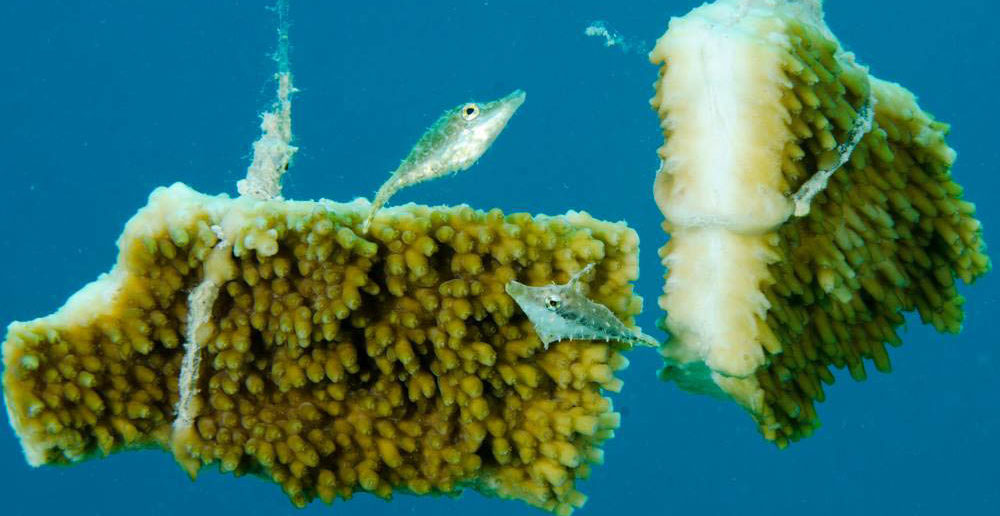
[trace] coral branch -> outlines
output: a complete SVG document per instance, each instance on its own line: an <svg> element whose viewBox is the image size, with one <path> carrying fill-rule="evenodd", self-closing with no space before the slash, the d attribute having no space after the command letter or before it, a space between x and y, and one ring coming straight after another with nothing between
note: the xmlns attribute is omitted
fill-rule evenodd
<svg viewBox="0 0 1000 516"><path fill-rule="evenodd" d="M671 237L660 253L668 272L660 305L666 312L664 327L672 336L662 347L665 363L662 376L691 391L731 397L751 413L764 436L781 446L811 434L819 423L814 403L825 399L823 385L834 381L829 367L847 368L855 379L864 379L866 360L882 372L891 369L886 344L897 345L904 312L914 311L940 331L957 332L961 327L963 298L957 293L955 278L969 283L991 269L975 212L950 174L955 154L944 141L948 126L931 118L904 87L875 78L845 50L823 21L821 2L813 0L718 0L673 20L650 57L663 65L652 105L660 117L665 140L653 193Z"/></svg>
<svg viewBox="0 0 1000 516"><path fill-rule="evenodd" d="M363 490L388 498L393 492L456 493L467 487L500 497L520 499L558 514L567 514L586 500L575 484L602 460L601 444L612 436L620 418L603 392L623 386L615 373L628 365L626 343L571 340L543 346L530 321L503 289L513 279L529 284L564 283L589 262L594 272L576 281L628 327L642 307L631 282L637 277L638 237L623 224L598 221L581 212L552 217L409 205L383 210L369 237L358 236L368 203L339 204L208 197L179 184L155 190L148 204L125 227L116 268L80 292L56 314L12 326L3 345L5 395L12 423L32 464L65 463L136 447L158 446L171 450L192 476L205 464L218 463L223 471L254 472L274 479L298 506L316 497L328 501Z"/></svg>

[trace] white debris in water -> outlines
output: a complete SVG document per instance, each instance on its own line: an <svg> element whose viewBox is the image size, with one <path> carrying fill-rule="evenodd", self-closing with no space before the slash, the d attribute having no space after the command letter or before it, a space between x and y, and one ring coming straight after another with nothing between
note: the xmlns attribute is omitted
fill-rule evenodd
<svg viewBox="0 0 1000 516"><path fill-rule="evenodd" d="M623 53L632 53L643 54L648 53L649 49L645 41L641 40L637 42L626 37L614 30L608 27L607 23L602 20L598 20L591 23L584 31L585 36L593 37L604 38L604 46L609 48L612 47L619 47Z"/></svg>

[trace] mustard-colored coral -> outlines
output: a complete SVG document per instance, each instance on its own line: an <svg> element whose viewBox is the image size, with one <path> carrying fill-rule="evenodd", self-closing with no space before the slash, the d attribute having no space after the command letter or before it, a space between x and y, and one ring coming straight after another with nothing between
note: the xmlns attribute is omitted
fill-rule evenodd
<svg viewBox="0 0 1000 516"><path fill-rule="evenodd" d="M660 252L668 271L660 305L668 312L662 324L673 336L662 348L667 362L662 374L689 390L729 395L751 412L765 437L781 445L808 435L819 425L813 402L825 399L823 385L834 382L830 367L847 368L855 379L864 379L866 358L881 372L891 368L885 344L901 345L896 331L910 310L942 332L960 331L963 299L956 290L955 278L969 283L990 269L979 221L949 172L956 155L943 140L948 128L920 109L913 95L901 86L874 78L847 53L824 24L819 2L806 0L719 0L674 20L650 57L662 66L652 105L661 118L666 138L654 193L672 239ZM814 175L823 170L835 170L802 218L793 213L793 195ZM835 168L859 124L866 105L874 104L874 123L840 168Z"/></svg>
<svg viewBox="0 0 1000 516"><path fill-rule="evenodd" d="M625 367L626 344L564 340L544 350L531 325L503 289L511 278L531 284L562 283L590 262L596 265L589 292L629 324L642 307L629 282L637 277L637 236L623 224L599 222L583 212L551 217L412 205L380 211L365 239L358 232L367 204L264 201L203 196L178 183L152 193L149 204L129 222L119 242L120 254L115 269L74 295L55 315L11 325L3 346L5 398L12 423L32 464L65 463L136 447L159 446L170 450L193 475L204 464L218 463L223 471L263 474L275 480L299 507L318 497L327 502L364 490L388 499L394 492L455 493L466 487L567 515L586 500L574 484L602 460L601 443L611 437L620 420L601 388L617 391L622 384L612 373ZM191 382L191 424L174 429L191 293L209 275L220 279L210 319L193 330L201 363Z"/></svg>

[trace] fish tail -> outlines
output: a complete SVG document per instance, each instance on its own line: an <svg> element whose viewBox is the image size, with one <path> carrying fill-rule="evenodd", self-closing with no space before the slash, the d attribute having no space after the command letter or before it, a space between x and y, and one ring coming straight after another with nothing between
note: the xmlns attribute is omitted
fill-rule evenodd
<svg viewBox="0 0 1000 516"><path fill-rule="evenodd" d="M367 215L362 224L361 228L362 234L367 234L370 225L378 210L382 208L385 204L400 187L398 178L395 174L381 186L377 192Z"/></svg>

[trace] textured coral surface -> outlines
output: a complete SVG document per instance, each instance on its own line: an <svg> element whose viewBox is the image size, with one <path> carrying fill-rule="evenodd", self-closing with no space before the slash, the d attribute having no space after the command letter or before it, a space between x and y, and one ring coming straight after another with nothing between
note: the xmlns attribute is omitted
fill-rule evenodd
<svg viewBox="0 0 1000 516"><path fill-rule="evenodd" d="M904 321L904 312L917 310L921 319L943 333L961 330L963 299L956 290L956 278L968 283L991 269L973 207L949 173L956 154L943 141L948 128L920 109L911 93L899 85L878 80L846 54L822 22L819 11L798 12L794 2L776 2L790 10L735 9L736 2L722 1L694 12L689 20L675 20L653 57L664 62L653 106L662 118L666 143L660 152L665 164L657 185L657 199L667 218L664 227L673 237L660 253L669 269L662 306L670 310L664 324L675 336L663 348L668 360L662 375L694 390L709 391L696 378L707 374L716 387L751 411L764 436L782 446L810 434L819 424L813 402L825 400L823 385L835 381L829 367L847 368L854 379L865 379L865 358L882 372L891 369L885 344L901 345L897 331ZM705 155L681 161L678 142L705 135L685 110L699 109L690 99L677 97L678 85L699 63L683 46L696 30L703 50L729 45L753 59L748 83L732 88L739 94L754 90L756 102L737 106L758 116L741 140L765 137L770 144L756 146L734 169L744 177L691 175L690 159L710 161ZM753 275L754 283L743 286L711 271L697 278L685 256L705 231L690 222L716 205L700 206L686 192L733 188L732 182L750 181L758 188L735 200L737 217L720 223L721 241L748 242L747 262L766 268L743 267L742 278ZM874 101L874 125L813 202L807 217L792 216L785 199L769 205L788 209L776 225L753 226L753 215L781 211L761 209L739 212L775 192L787 199L815 173L838 161L837 145L846 141L863 105ZM685 295L715 298L721 309L740 307L723 338L714 341L683 311ZM718 100L731 92L710 92L714 77L709 71L706 89ZM725 359L751 367L724 369ZM701 21L727 19L727 25Z"/></svg>
<svg viewBox="0 0 1000 516"><path fill-rule="evenodd" d="M394 492L455 493L467 486L566 515L586 500L573 486L602 460L601 443L612 436L620 418L601 390L618 391L622 383L613 374L627 365L623 344L564 340L544 350L531 325L503 289L511 278L530 284L563 283L589 262L597 265L587 284L591 298L608 306L628 325L642 307L629 282L637 278L637 236L623 224L600 222L581 212L552 217L476 211L467 207L406 206L381 211L365 239L356 232L367 203L257 201L204 196L180 184L154 191L148 204L125 226L116 267L70 299L55 315L11 325L3 345L4 387L9 415L32 464L72 462L129 448L159 446L170 450L192 475L204 464L217 463L222 470L268 476L280 484L296 505L349 497L359 489L387 498ZM196 329L202 362L194 383L193 423L189 428L173 429L188 312L188 295L208 273L223 279L209 322ZM231 245L220 261L207 259L227 242Z"/></svg>
<svg viewBox="0 0 1000 516"><path fill-rule="evenodd" d="M789 221L778 230L777 251L782 258L770 267L775 283L764 289L771 306L766 320L783 352L769 353L771 365L757 375L779 428L764 426L765 435L773 439L795 439L809 434L818 423L811 401L825 399L821 384L834 381L828 366L847 367L855 380L865 379L864 359L869 359L879 371L888 372L891 364L884 344L901 345L896 331L904 323L903 312L917 310L922 321L943 332L957 333L961 328L964 298L957 293L955 279L969 283L990 269L979 221L974 218L974 205L962 199L963 190L949 175L956 154L943 141L948 128L920 109L913 95L901 86L870 77L875 104L875 125L813 204L809 216ZM837 46L805 25L788 24L795 52L785 71L794 85L785 96L796 138L786 146L782 172L793 190L829 158L833 143L842 141L852 119L868 94L863 69L839 67L833 56Z"/></svg>

